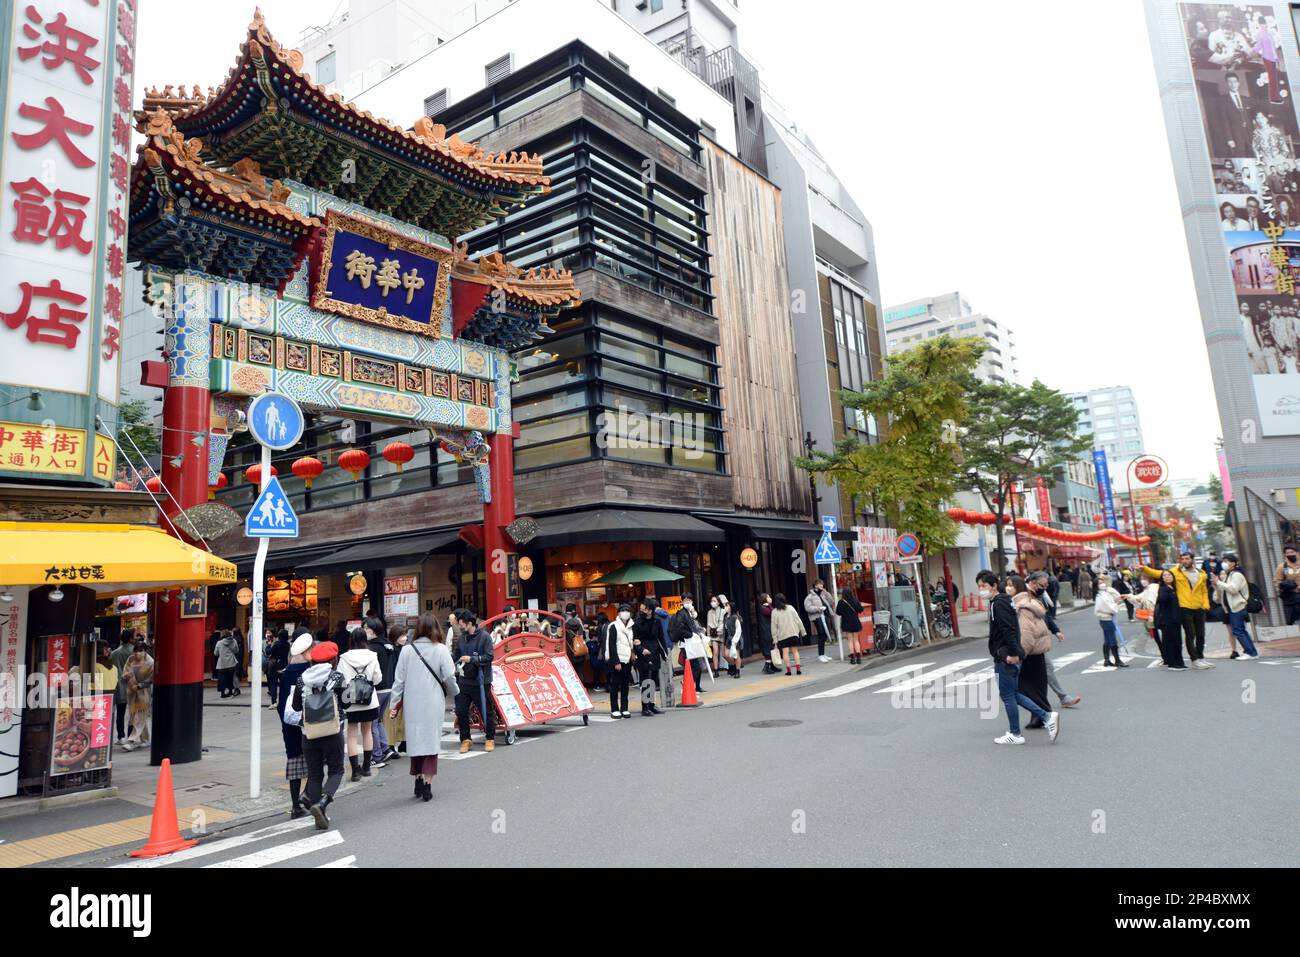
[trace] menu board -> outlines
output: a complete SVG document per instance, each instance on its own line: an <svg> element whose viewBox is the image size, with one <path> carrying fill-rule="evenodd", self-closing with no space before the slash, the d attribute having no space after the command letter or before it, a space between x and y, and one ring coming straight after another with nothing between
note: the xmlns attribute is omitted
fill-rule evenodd
<svg viewBox="0 0 1300 957"><path fill-rule="evenodd" d="M113 709L113 693L74 699L59 700L55 710L55 728L51 754L50 777L103 769L111 765L111 752Z"/></svg>
<svg viewBox="0 0 1300 957"><path fill-rule="evenodd" d="M391 623L407 617L416 617L420 614L419 601L419 575L403 575L384 578L384 607L385 619Z"/></svg>
<svg viewBox="0 0 1300 957"><path fill-rule="evenodd" d="M309 611L316 611L318 607L318 579L281 579L269 575L266 584L266 594L267 610L269 614Z"/></svg>

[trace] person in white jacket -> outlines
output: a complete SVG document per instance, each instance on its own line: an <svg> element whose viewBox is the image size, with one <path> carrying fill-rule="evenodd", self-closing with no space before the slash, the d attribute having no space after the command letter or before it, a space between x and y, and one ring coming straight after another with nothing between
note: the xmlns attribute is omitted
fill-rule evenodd
<svg viewBox="0 0 1300 957"><path fill-rule="evenodd" d="M1129 667L1120 657L1119 644L1122 639L1118 626L1114 620L1119 611L1121 601L1132 596L1121 596L1111 585L1108 578L1103 575L1098 578L1094 608L1094 613L1100 622L1103 638L1103 651L1105 659L1105 666L1112 666L1111 656L1114 656L1113 666L1123 668Z"/></svg>
<svg viewBox="0 0 1300 957"><path fill-rule="evenodd" d="M634 635L631 620L631 607L627 603L619 606L618 615L606 630L605 637L606 643L607 683L609 687L611 718L630 718L629 703L629 688L633 655Z"/></svg>
<svg viewBox="0 0 1300 957"><path fill-rule="evenodd" d="M1243 649L1242 659L1256 659L1260 657L1245 625L1248 618L1247 605L1250 595L1248 581L1239 569L1237 555L1228 553L1223 559L1222 568L1217 578L1211 580L1214 587L1216 599L1223 604L1228 615L1228 621L1231 632Z"/></svg>
<svg viewBox="0 0 1300 957"><path fill-rule="evenodd" d="M352 771L351 778L354 782L371 775L373 745L372 724L379 716L379 702L377 690L383 676L376 652L369 648L366 634L359 627L351 633L348 651L340 656L337 669L343 677L343 702L346 706L347 732L347 754ZM360 700L353 700L365 682L369 682L369 694Z"/></svg>

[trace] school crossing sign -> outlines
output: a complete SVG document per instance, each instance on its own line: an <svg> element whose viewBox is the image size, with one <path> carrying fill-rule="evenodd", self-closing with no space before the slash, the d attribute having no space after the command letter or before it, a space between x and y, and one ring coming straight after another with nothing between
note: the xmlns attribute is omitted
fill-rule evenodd
<svg viewBox="0 0 1300 957"><path fill-rule="evenodd" d="M299 522L277 477L273 475L254 503L245 520L245 537L270 538L297 538L299 534Z"/></svg>

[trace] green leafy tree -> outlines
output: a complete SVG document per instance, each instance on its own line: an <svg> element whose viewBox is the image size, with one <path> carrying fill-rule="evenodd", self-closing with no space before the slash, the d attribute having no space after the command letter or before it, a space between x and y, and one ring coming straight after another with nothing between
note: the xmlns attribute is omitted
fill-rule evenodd
<svg viewBox="0 0 1300 957"><path fill-rule="evenodd" d="M962 441L967 484L978 491L986 506L995 516L996 560L999 574L1006 571L1004 538L1012 492L1019 483L1031 484L1039 477L1052 481L1055 470L1092 448L1091 434L1078 435L1078 412L1068 397L1036 380L1029 387L1013 383L981 384L972 400L972 410Z"/></svg>
<svg viewBox="0 0 1300 957"><path fill-rule="evenodd" d="M159 427L155 424L145 401L137 399L124 402L118 409L118 425L119 445L124 445L134 461L134 451L131 441L145 457L160 453L161 446ZM128 436L131 443L120 437Z"/></svg>
<svg viewBox="0 0 1300 957"><path fill-rule="evenodd" d="M963 475L958 443L961 428L970 413L969 398L978 386L972 372L985 346L980 340L942 336L889 359L883 378L868 383L861 392L843 391L840 398L845 406L873 416L883 432L878 443L862 443L852 438L840 441L832 452L815 452L808 458L796 459L798 466L842 487L848 494L871 497L892 527L914 532L927 551L943 550L956 542L957 527L940 508L956 492Z"/></svg>

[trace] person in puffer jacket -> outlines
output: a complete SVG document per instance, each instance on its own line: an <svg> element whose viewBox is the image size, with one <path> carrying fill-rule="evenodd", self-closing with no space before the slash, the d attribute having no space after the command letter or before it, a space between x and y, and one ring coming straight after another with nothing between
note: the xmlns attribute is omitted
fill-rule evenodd
<svg viewBox="0 0 1300 957"><path fill-rule="evenodd" d="M347 714L347 753L352 772L351 779L354 783L364 777L370 777L373 754L373 724L379 717L379 704L378 687L383 681L383 672L376 652L369 647L369 640L364 630L359 628L351 633L349 650L340 657L338 669L343 677ZM348 693L359 676L369 682L371 691L363 700L353 701Z"/></svg>

